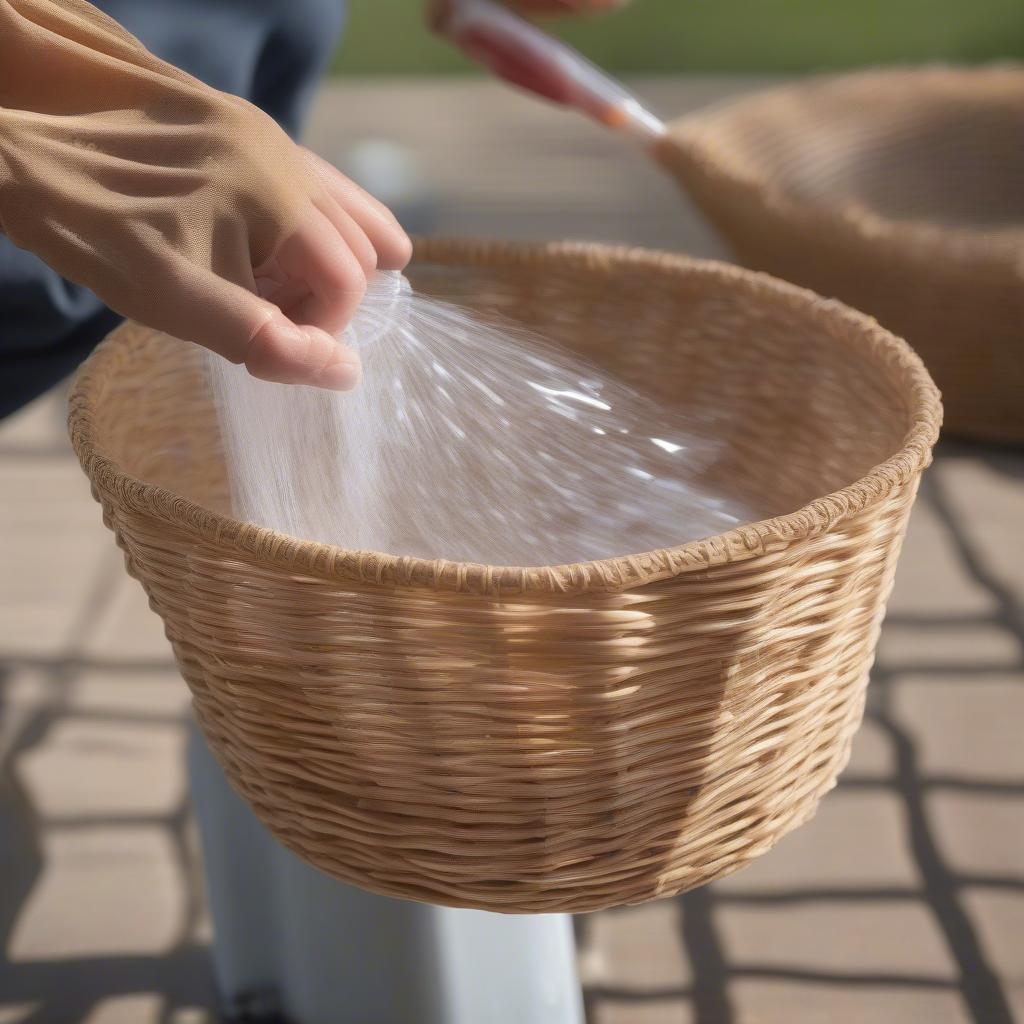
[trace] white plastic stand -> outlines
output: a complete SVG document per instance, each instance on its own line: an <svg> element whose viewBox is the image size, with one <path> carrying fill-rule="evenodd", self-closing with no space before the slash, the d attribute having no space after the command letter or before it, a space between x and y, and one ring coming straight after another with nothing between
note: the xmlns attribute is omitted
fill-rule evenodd
<svg viewBox="0 0 1024 1024"><path fill-rule="evenodd" d="M189 745L190 785L199 826L214 933L213 960L217 984L227 1006L264 1004L300 1024L583 1024L583 1012L569 915L510 916L438 907L377 896L333 880L303 862L275 841L231 788L200 735L194 730Z"/></svg>

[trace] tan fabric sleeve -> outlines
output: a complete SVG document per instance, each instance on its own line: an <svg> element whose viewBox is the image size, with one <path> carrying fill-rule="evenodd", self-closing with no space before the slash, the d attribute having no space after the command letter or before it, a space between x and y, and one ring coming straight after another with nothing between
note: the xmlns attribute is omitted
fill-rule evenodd
<svg viewBox="0 0 1024 1024"><path fill-rule="evenodd" d="M259 327L250 294L254 289L253 272L302 219L318 186L302 163L298 149L269 117L239 98L215 91L149 53L134 37L83 0L0 0L0 227L17 245L35 252L60 273L91 288L116 311L240 359L239 342ZM232 339L218 348L218 337Z"/></svg>

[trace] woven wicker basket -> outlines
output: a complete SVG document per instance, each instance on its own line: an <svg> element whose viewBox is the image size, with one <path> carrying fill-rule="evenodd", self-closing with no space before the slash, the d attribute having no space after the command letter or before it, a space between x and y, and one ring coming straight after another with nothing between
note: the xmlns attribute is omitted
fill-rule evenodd
<svg viewBox="0 0 1024 1024"><path fill-rule="evenodd" d="M696 886L745 864L810 816L847 759L907 517L939 426L939 397L920 361L904 343L859 313L759 274L673 255L575 245L524 247L436 241L420 245L411 274L418 288L512 316L664 400L721 412L727 454L716 470L718 483L774 517L720 536L670 549L582 564L519 568L421 561L300 541L230 519L215 425L191 347L130 323L117 330L82 367L71 397L70 429L77 453L133 573L164 620L204 733L236 788L283 843L329 874L386 895L506 912L581 911L644 901Z"/></svg>
<svg viewBox="0 0 1024 1024"><path fill-rule="evenodd" d="M814 79L730 102L674 123L663 161L728 240L740 261L865 310L908 340L921 355L943 393L946 429L966 438L1024 444L1024 70L1002 67L972 70L932 69L870 72L830 79Z"/></svg>

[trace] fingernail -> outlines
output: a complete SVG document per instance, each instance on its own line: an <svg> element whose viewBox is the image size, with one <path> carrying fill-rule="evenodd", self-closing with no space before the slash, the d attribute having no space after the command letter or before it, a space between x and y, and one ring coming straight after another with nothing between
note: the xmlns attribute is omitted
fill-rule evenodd
<svg viewBox="0 0 1024 1024"><path fill-rule="evenodd" d="M348 391L353 389L359 384L361 377L361 363L357 353L343 346L338 346L338 352L335 360L323 368L318 375L316 382L318 386L339 391Z"/></svg>

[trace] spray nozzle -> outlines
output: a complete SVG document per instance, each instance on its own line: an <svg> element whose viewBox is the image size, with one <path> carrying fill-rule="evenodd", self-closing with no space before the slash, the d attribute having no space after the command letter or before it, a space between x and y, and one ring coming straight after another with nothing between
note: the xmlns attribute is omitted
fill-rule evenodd
<svg viewBox="0 0 1024 1024"><path fill-rule="evenodd" d="M644 145L652 146L666 134L665 124L648 110L622 85L590 62L579 53L507 8L489 0L446 0L434 20L434 29L453 43L472 59L505 80L551 101L577 109L609 128L622 132Z"/></svg>

